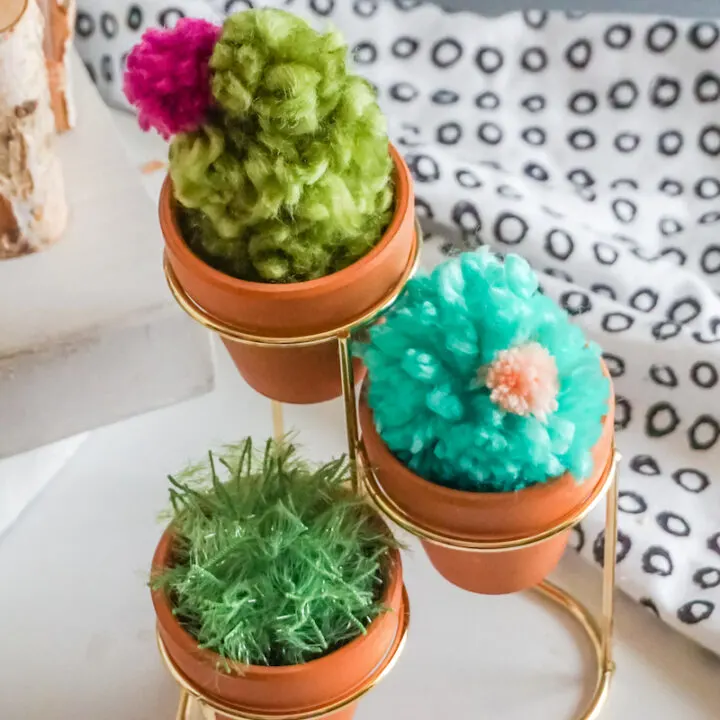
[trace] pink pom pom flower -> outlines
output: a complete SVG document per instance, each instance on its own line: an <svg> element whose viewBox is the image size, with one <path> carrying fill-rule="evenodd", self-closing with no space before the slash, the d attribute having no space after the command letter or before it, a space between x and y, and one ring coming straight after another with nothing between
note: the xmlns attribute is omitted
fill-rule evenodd
<svg viewBox="0 0 720 720"><path fill-rule="evenodd" d="M222 29L218 26L201 19L182 18L173 29L151 29L145 32L140 42L136 45L128 56L124 81L124 91L129 102L139 110L139 123L143 130L154 128L166 139L175 134L197 130L205 121L212 99L209 72L209 61Z"/></svg>
<svg viewBox="0 0 720 720"><path fill-rule="evenodd" d="M500 351L486 371L485 378L486 387L491 390L490 399L508 412L522 416L532 415L542 422L546 422L547 416L558 409L557 397L559 390L558 370L555 361L546 348L535 341L527 344Z"/></svg>

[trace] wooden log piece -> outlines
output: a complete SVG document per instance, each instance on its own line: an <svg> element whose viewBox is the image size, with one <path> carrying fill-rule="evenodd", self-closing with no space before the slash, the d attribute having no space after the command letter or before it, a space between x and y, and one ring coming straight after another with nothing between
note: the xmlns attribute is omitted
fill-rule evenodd
<svg viewBox="0 0 720 720"><path fill-rule="evenodd" d="M20 256L41 250L60 236L66 224L67 214L60 164L55 152L55 122L51 107L43 43L43 16L35 0L1 0L0 8L0 260Z"/></svg>
<svg viewBox="0 0 720 720"><path fill-rule="evenodd" d="M71 92L71 49L76 12L76 0L39 0L45 19L44 45L49 81L51 102L57 131L64 132L75 126L75 109Z"/></svg>

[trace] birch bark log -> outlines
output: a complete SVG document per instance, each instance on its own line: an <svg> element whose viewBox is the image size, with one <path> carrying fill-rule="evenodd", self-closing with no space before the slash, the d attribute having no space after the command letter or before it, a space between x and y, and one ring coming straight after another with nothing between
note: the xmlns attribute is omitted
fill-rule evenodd
<svg viewBox="0 0 720 720"><path fill-rule="evenodd" d="M50 89L50 98L58 132L64 132L75 126L75 109L72 98L71 89L72 88L70 66L72 37L76 14L76 0L39 0L45 19L44 44Z"/></svg>
<svg viewBox="0 0 720 720"><path fill-rule="evenodd" d="M49 245L60 236L66 224L67 214L60 164L55 151L55 121L51 105L44 49L44 23L41 11L35 0L2 0L0 11L0 260L36 252Z"/></svg>

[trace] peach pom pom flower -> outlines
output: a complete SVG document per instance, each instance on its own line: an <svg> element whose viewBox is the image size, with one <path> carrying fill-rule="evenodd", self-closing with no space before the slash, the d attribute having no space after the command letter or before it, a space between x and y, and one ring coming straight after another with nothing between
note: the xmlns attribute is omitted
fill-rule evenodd
<svg viewBox="0 0 720 720"><path fill-rule="evenodd" d="M542 422L546 422L548 415L556 411L558 407L557 397L559 390L558 370L554 359L547 349L535 341L516 347L499 351L491 365L482 372L484 383L491 392L490 399L508 412L521 416L533 415Z"/></svg>

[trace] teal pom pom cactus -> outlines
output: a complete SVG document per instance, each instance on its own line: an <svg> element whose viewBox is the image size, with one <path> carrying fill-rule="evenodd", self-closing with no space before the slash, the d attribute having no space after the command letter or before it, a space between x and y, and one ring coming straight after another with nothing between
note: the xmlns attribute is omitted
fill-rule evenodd
<svg viewBox="0 0 720 720"><path fill-rule="evenodd" d="M508 254L503 261L483 249L445 261L428 276L412 279L401 297L381 323L370 329L368 344L359 348L371 379L367 398L379 433L388 447L407 467L428 480L457 489L481 491L511 491L547 481L569 471L578 481L588 477L593 467L590 450L600 437L603 416L608 412L609 381L603 374L598 346L587 342L580 329L572 325L566 313L538 291L538 280L524 259Z"/></svg>

